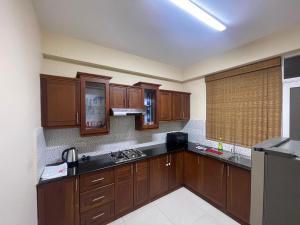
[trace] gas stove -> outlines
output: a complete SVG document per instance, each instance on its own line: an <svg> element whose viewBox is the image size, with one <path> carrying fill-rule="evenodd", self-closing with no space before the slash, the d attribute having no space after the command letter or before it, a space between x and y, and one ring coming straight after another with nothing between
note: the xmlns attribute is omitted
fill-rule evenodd
<svg viewBox="0 0 300 225"><path fill-rule="evenodd" d="M111 152L110 155L113 159L116 164L133 160L144 157L147 155L145 154L139 150L133 149L128 149L130 150L126 150L115 152Z"/></svg>

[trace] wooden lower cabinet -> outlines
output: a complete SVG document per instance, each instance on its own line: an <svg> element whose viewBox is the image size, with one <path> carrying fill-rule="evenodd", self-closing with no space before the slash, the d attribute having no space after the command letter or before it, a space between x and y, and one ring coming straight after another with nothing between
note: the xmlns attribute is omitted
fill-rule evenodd
<svg viewBox="0 0 300 225"><path fill-rule="evenodd" d="M78 182L78 178L68 178L48 183L39 185L37 188L38 212L38 225L79 225L79 201Z"/></svg>
<svg viewBox="0 0 300 225"><path fill-rule="evenodd" d="M168 191L168 155L163 155L150 160L150 198L153 199L163 194Z"/></svg>
<svg viewBox="0 0 300 225"><path fill-rule="evenodd" d="M101 225L106 223L104 222L111 220L114 216L114 206L113 202L107 204L97 208L89 211L85 213L81 214L81 225Z"/></svg>
<svg viewBox="0 0 300 225"><path fill-rule="evenodd" d="M147 160L143 161L134 163L134 207L138 207L141 206L149 201L149 161Z"/></svg>
<svg viewBox="0 0 300 225"><path fill-rule="evenodd" d="M168 180L168 184L169 190L175 189L183 184L183 152L179 152L177 153L169 154L169 163Z"/></svg>
<svg viewBox="0 0 300 225"><path fill-rule="evenodd" d="M227 164L227 171L228 175L227 180L227 209L231 214L240 219L245 223L250 224L250 209L251 187L251 175L250 171L233 166Z"/></svg>
<svg viewBox="0 0 300 225"><path fill-rule="evenodd" d="M117 216L122 215L132 210L134 205L134 193L133 164L128 164L130 165L125 165L119 166L115 168L115 215Z"/></svg>
<svg viewBox="0 0 300 225"><path fill-rule="evenodd" d="M184 152L184 184L188 187L197 192L201 194L203 193L203 157L191 152Z"/></svg>
<svg viewBox="0 0 300 225"><path fill-rule="evenodd" d="M150 160L150 198L153 199L161 195L182 185L183 183L183 152L175 152L177 153L172 153L155 158Z"/></svg>
<svg viewBox="0 0 300 225"><path fill-rule="evenodd" d="M207 157L203 157L203 195L209 199L222 208L226 208L226 177L227 179L226 165L225 163L218 160Z"/></svg>
<svg viewBox="0 0 300 225"><path fill-rule="evenodd" d="M38 185L37 189L38 197L38 225L101 225L113 220L175 189L184 185L239 221L244 224L249 224L250 211L251 175L250 171L243 169L209 157L186 151L182 151L168 154L156 157L149 160L144 160L129 164L122 165L92 173L82 175L79 177L69 178Z"/></svg>

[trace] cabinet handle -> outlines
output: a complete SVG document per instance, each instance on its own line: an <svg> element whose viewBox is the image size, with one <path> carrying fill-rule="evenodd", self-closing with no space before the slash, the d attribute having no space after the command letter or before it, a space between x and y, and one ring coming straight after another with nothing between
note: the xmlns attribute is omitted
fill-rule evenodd
<svg viewBox="0 0 300 225"><path fill-rule="evenodd" d="M183 119L185 115L183 111L182 115L183 113Z"/></svg>
<svg viewBox="0 0 300 225"><path fill-rule="evenodd" d="M92 181L90 182L94 183L104 180L104 178L100 178Z"/></svg>
<svg viewBox="0 0 300 225"><path fill-rule="evenodd" d="M76 177L75 184L75 190L77 193L78 189L78 179Z"/></svg>
<svg viewBox="0 0 300 225"><path fill-rule="evenodd" d="M126 107L126 101L124 97L123 102L125 109Z"/></svg>
<svg viewBox="0 0 300 225"><path fill-rule="evenodd" d="M95 202L98 201L104 198L106 196L102 196L97 198L96 198L91 201Z"/></svg>
<svg viewBox="0 0 300 225"><path fill-rule="evenodd" d="M104 215L104 213L102 213L93 217L91 218L94 220Z"/></svg>
<svg viewBox="0 0 300 225"><path fill-rule="evenodd" d="M78 126L79 122L79 112L76 112L76 123Z"/></svg>
<svg viewBox="0 0 300 225"><path fill-rule="evenodd" d="M230 170L229 165L227 165L227 175L229 178L229 174Z"/></svg>
<svg viewBox="0 0 300 225"><path fill-rule="evenodd" d="M171 166L171 164L172 160L171 155L169 155L169 166Z"/></svg>

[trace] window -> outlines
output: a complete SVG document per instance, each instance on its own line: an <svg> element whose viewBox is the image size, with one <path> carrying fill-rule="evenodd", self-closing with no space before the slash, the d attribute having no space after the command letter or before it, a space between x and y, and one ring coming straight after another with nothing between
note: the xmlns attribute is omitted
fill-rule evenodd
<svg viewBox="0 0 300 225"><path fill-rule="evenodd" d="M273 59L264 61L230 70L220 73L211 75L206 77L206 90L207 94L206 113L206 138L212 140L218 140L221 138L224 142L237 144L248 147L267 139L275 137L281 136L281 109L282 101L281 58L275 58Z"/></svg>

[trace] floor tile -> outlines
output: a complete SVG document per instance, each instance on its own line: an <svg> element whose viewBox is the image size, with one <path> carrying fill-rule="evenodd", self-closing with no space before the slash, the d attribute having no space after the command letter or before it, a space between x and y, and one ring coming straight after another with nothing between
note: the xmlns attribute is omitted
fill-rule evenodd
<svg viewBox="0 0 300 225"><path fill-rule="evenodd" d="M128 214L122 217L124 221L131 219L131 218L136 216L141 213L152 208L153 206L154 208L154 202L153 204L152 202L148 204Z"/></svg>
<svg viewBox="0 0 300 225"><path fill-rule="evenodd" d="M124 225L124 221L123 218L120 218L108 224L109 225Z"/></svg>
<svg viewBox="0 0 300 225"><path fill-rule="evenodd" d="M185 190L180 189L176 191L163 198L159 199L157 206L162 212L163 214L167 216L170 221L175 225L190 225L195 221L201 216L203 216L205 212L201 206L197 203L197 201L196 197L187 193L186 190Z"/></svg>
<svg viewBox="0 0 300 225"><path fill-rule="evenodd" d="M108 225L238 225L238 223L225 214L196 195L185 188L181 188L179 189L132 212L113 222Z"/></svg>
<svg viewBox="0 0 300 225"><path fill-rule="evenodd" d="M168 219L166 216L164 216L162 212L156 207L150 207L152 208L148 208L137 214L129 218L125 219L125 225L172 225L172 224Z"/></svg>
<svg viewBox="0 0 300 225"><path fill-rule="evenodd" d="M195 221L192 225L224 225L218 222L213 216L209 215L204 215L202 216Z"/></svg>

